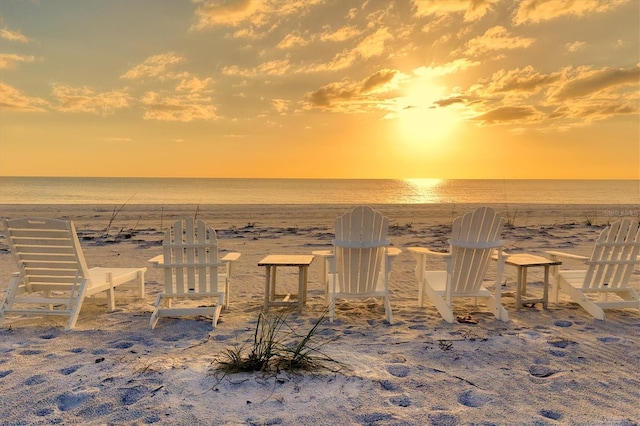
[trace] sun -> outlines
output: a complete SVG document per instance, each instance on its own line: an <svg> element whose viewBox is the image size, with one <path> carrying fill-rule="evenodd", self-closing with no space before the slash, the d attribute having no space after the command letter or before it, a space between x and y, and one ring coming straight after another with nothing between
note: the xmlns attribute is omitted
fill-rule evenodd
<svg viewBox="0 0 640 426"><path fill-rule="evenodd" d="M437 147L450 139L453 132L460 121L460 117L455 109L451 107L441 107L435 102L444 98L444 88L438 87L430 83L420 82L411 86L406 95L398 100L398 108L396 118L397 129L400 136L411 148L420 148Z"/></svg>

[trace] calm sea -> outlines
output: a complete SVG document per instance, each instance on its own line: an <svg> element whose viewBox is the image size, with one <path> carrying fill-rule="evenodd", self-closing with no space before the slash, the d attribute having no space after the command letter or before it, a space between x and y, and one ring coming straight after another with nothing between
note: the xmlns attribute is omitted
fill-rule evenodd
<svg viewBox="0 0 640 426"><path fill-rule="evenodd" d="M640 204L640 180L447 180L427 179L405 180L383 179L217 179L183 178L51 178L29 177L0 177L0 204L245 204L384 204L483 203L580 204Z"/></svg>

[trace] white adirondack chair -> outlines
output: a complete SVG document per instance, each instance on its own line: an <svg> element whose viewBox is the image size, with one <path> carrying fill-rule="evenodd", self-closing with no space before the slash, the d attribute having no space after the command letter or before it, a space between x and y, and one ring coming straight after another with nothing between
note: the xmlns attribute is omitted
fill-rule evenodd
<svg viewBox="0 0 640 426"><path fill-rule="evenodd" d="M4 219L5 234L11 250L19 265L20 271L13 274L0 310L0 323L9 314L40 316L70 316L65 330L70 330L75 327L83 301L95 295L102 293L106 294L106 303L110 311L115 310L115 287L134 280L137 284L139 296L144 298L144 274L147 268L106 268L102 267L88 268L77 235L73 222L66 220L39 218Z"/></svg>
<svg viewBox="0 0 640 426"><path fill-rule="evenodd" d="M320 253L326 262L323 268L325 275L324 280L328 287L330 319L332 323L335 316L335 305L337 299L350 299L381 298L384 303L386 320L392 325L393 317L390 303L389 276L393 259L401 250L388 247L387 233L389 220L380 213L367 206L359 206L335 219L335 237L333 241L334 249L333 253Z"/></svg>
<svg viewBox="0 0 640 426"><path fill-rule="evenodd" d="M480 207L454 220L449 253L436 252L420 247L412 247L408 249L417 261L416 273L419 289L419 301L421 306L425 307L425 295L433 302L444 320L450 323L454 321L452 302L454 298L483 298L495 317L503 321L508 321L508 315L501 303L501 277L504 266L503 247L504 241L500 239L504 221L492 208ZM482 285L492 259L492 255L497 256L495 288L493 294ZM427 256L432 256L445 260L447 270L427 271Z"/></svg>
<svg viewBox="0 0 640 426"><path fill-rule="evenodd" d="M188 218L183 221L179 220L166 230L163 245L163 254L149 261L164 269L164 292L158 295L150 321L150 327L154 329L160 317L176 316L209 315L213 317L212 324L215 329L223 305L228 307L231 269L231 263L240 257L240 253L229 253L219 261L216 231L202 221ZM211 306L195 306L191 303L172 306L172 302L187 299L190 303L195 299L206 299L214 299L215 304Z"/></svg>
<svg viewBox="0 0 640 426"><path fill-rule="evenodd" d="M560 290L566 292L572 300L581 306L597 319L604 320L605 314L604 309L617 308L631 308L640 310L640 298L636 290L629 283L635 265L639 264L638 256L640 252L640 230L639 221L628 219L612 223L600 233L590 257L582 256L556 251L547 251L552 260L568 259L582 261L588 265L586 269L578 270L562 270L557 267L552 268L552 295L554 302L558 303L558 294Z"/></svg>

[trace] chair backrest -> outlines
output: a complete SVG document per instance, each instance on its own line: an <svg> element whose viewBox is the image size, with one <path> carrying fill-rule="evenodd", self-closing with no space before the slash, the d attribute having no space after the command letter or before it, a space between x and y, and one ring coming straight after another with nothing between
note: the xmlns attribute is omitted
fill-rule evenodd
<svg viewBox="0 0 640 426"><path fill-rule="evenodd" d="M605 288L623 288L627 286L634 267L638 262L637 258L640 253L640 228L638 220L625 219L615 222L601 232L596 242L588 264L589 265L582 288L592 289Z"/></svg>
<svg viewBox="0 0 640 426"><path fill-rule="evenodd" d="M389 220L380 213L367 206L357 206L352 210L335 219L335 238L333 242L335 248L336 270L340 279L340 292L348 294L366 294L375 290L377 281L381 273L385 273L384 269L386 248L390 242L386 239L388 228Z"/></svg>
<svg viewBox="0 0 640 426"><path fill-rule="evenodd" d="M188 218L183 221L179 220L166 230L163 245L165 276L165 291L172 294L201 293L213 293L224 290L224 288L218 289L218 267L223 266L218 261L217 237L215 231L202 220L196 221L192 218Z"/></svg>
<svg viewBox="0 0 640 426"><path fill-rule="evenodd" d="M82 280L89 277L89 273L76 232L74 225L71 221L45 218L4 219L5 234L12 252L18 262L22 279L27 291L34 291L64 289L72 289L81 284Z"/></svg>
<svg viewBox="0 0 640 426"><path fill-rule="evenodd" d="M502 247L504 243L500 238L505 220L489 207L480 207L454 220L450 247L451 255L450 271L451 287L453 294L473 293L479 290L489 265L494 250Z"/></svg>

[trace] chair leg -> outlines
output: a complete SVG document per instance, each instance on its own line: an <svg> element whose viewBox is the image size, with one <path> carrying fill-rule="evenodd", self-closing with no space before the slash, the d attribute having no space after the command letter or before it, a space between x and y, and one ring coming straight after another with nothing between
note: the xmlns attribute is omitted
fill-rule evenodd
<svg viewBox="0 0 640 426"><path fill-rule="evenodd" d="M391 307L390 303L390 299L387 295L384 299L385 310L386 318L387 321L390 325L393 324L393 316Z"/></svg>

